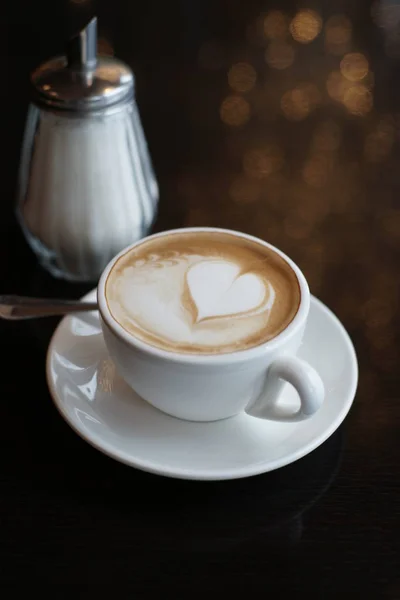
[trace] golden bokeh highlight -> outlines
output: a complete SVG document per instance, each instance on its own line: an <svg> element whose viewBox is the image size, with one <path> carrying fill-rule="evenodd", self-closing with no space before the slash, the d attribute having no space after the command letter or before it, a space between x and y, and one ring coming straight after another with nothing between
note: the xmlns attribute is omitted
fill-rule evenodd
<svg viewBox="0 0 400 600"><path fill-rule="evenodd" d="M351 41L352 29L351 21L344 15L334 15L327 20L325 27L325 49L331 54L339 56L345 53L348 49Z"/></svg>
<svg viewBox="0 0 400 600"><path fill-rule="evenodd" d="M374 130L367 135L364 145L364 157L367 162L376 163L383 162L390 154L395 141L395 127L393 119L389 117L383 117Z"/></svg>
<svg viewBox="0 0 400 600"><path fill-rule="evenodd" d="M289 67L293 64L295 56L295 51L294 47L290 44L284 41L272 41L268 47L265 53L265 59L268 65L272 68L279 70L283 70Z"/></svg>
<svg viewBox="0 0 400 600"><path fill-rule="evenodd" d="M349 112L350 113L356 116L365 116L372 110L373 104L373 99L371 91L366 86L359 84L350 87L344 94L343 103Z"/></svg>
<svg viewBox="0 0 400 600"><path fill-rule="evenodd" d="M259 200L261 193L260 185L256 181L247 179L246 177L241 176L234 179L231 185L229 190L229 194L232 200L237 204L243 205L244 204L251 204L256 202Z"/></svg>
<svg viewBox="0 0 400 600"><path fill-rule="evenodd" d="M268 177L273 173L279 170L283 165L284 160L282 151L277 145L268 145L261 148L259 148L246 151L243 158L243 169L247 176L252 179L264 179Z"/></svg>
<svg viewBox="0 0 400 600"><path fill-rule="evenodd" d="M330 97L334 100L338 102L342 102L346 92L349 88L351 84L342 75L340 71L332 71L329 75L327 79L326 85L327 91Z"/></svg>
<svg viewBox="0 0 400 600"><path fill-rule="evenodd" d="M322 20L320 16L316 11L309 9L303 9L298 12L290 23L290 32L292 36L297 42L305 44L313 41L319 34L322 28Z"/></svg>
<svg viewBox="0 0 400 600"><path fill-rule="evenodd" d="M333 121L325 121L318 126L313 136L312 149L317 152L324 153L331 153L337 150L341 144L342 134L340 126Z"/></svg>
<svg viewBox="0 0 400 600"><path fill-rule="evenodd" d="M304 166L302 173L303 179L310 187L317 188L321 188L325 186L328 180L329 175L332 168L332 161L324 155L315 155L308 160Z"/></svg>
<svg viewBox="0 0 400 600"><path fill-rule="evenodd" d="M198 53L198 63L201 68L208 70L218 70L224 67L225 59L225 50L222 44L217 40L206 40L200 47Z"/></svg>
<svg viewBox="0 0 400 600"><path fill-rule="evenodd" d="M250 105L245 99L237 95L230 95L225 98L222 103L220 109L220 116L222 121L227 125L237 127L245 124L250 119Z"/></svg>
<svg viewBox="0 0 400 600"><path fill-rule="evenodd" d="M344 77L348 80L352 82L358 82L363 80L367 75L369 71L369 65L368 61L364 55L360 53L350 53L345 55L341 61L340 66L340 70Z"/></svg>
<svg viewBox="0 0 400 600"><path fill-rule="evenodd" d="M300 121L306 118L321 102L321 96L319 91L315 84L303 84L295 88L286 92L281 99L281 109L286 118L293 121Z"/></svg>
<svg viewBox="0 0 400 600"><path fill-rule="evenodd" d="M263 21L263 30L266 37L271 40L275 40L284 38L289 32L289 22L287 17L282 11L276 10L272 10L268 12Z"/></svg>
<svg viewBox="0 0 400 600"><path fill-rule="evenodd" d="M256 72L254 68L251 64L244 62L240 62L235 64L229 69L228 74L228 82L230 86L234 91L243 93L251 90L254 86L256 82L257 76Z"/></svg>

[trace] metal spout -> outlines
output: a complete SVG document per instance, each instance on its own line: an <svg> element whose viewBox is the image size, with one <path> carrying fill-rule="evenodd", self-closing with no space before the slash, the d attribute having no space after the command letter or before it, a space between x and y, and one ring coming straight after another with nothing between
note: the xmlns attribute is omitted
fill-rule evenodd
<svg viewBox="0 0 400 600"><path fill-rule="evenodd" d="M97 17L93 17L86 27L77 34L69 41L66 54L67 54L68 66L72 68L84 71L90 71L96 69L97 59Z"/></svg>

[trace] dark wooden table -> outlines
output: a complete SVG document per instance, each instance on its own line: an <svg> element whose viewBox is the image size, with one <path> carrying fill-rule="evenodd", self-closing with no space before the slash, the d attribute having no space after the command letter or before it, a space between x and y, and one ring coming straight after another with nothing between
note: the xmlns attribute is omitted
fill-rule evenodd
<svg viewBox="0 0 400 600"><path fill-rule="evenodd" d="M1 420L2 464L0 473L1 577L4 598L15 598L17 588L27 582L30 592L52 585L57 599L66 590L83 599L99 589L112 594L122 584L125 597L185 598L200 597L280 597L400 599L400 482L399 317L400 191L399 130L400 4L389 0L311 2L242 0L52 1L5 0L0 9L2 182L0 232L1 293L78 297L92 286L57 282L41 270L21 235L14 216L14 193L28 94L28 73L41 61L63 50L63 41L95 13L99 18L101 51L118 55L133 67L137 81L137 99L161 189L161 203L156 229L193 225L213 225L242 230L272 242L293 257L308 277L312 292L334 310L351 334L359 357L360 381L355 403L343 426L324 444L303 460L274 473L232 482L197 483L165 479L132 470L96 452L67 427L52 404L45 380L45 354L55 321L1 323Z"/></svg>

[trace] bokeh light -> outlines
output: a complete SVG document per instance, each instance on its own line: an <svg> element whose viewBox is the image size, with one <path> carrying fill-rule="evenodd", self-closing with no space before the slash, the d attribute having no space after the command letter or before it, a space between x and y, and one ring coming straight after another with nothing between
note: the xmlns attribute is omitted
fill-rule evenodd
<svg viewBox="0 0 400 600"><path fill-rule="evenodd" d="M366 136L364 147L364 154L366 162L376 163L383 162L391 152L395 139L395 127L393 119L389 116L387 117L383 117L378 123L375 129Z"/></svg>
<svg viewBox="0 0 400 600"><path fill-rule="evenodd" d="M347 77L343 76L342 71L334 71L329 74L326 85L328 93L332 99L345 105L349 112L353 114L364 115L371 111L373 100L370 89L373 84L373 74L369 71L366 72L364 61L356 59L355 63L350 60L348 64L342 63L343 71L347 73ZM357 81L356 77L364 79L363 84ZM349 77L354 79L350 81Z"/></svg>
<svg viewBox="0 0 400 600"><path fill-rule="evenodd" d="M267 38L271 40L275 40L283 38L289 33L289 22L287 17L282 11L276 10L272 10L268 12L263 21L263 27L264 33Z"/></svg>
<svg viewBox="0 0 400 600"><path fill-rule="evenodd" d="M326 86L329 96L334 100L338 102L342 102L344 97L345 93L350 86L350 82L343 77L340 71L332 71L329 75L327 79Z"/></svg>
<svg viewBox="0 0 400 600"><path fill-rule="evenodd" d="M226 52L224 47L220 41L216 40L206 40L200 47L198 53L198 63L201 68L209 70L218 70L224 67L226 57Z"/></svg>
<svg viewBox="0 0 400 600"><path fill-rule="evenodd" d="M243 168L248 177L254 179L264 179L281 168L283 164L283 154L281 149L275 145L268 145L261 148L259 148L246 151L243 158Z"/></svg>
<svg viewBox="0 0 400 600"><path fill-rule="evenodd" d="M228 81L230 86L234 91L239 92L247 92L251 90L254 86L256 82L257 76L256 72L253 66L248 63L244 62L240 62L235 64L229 69L228 74Z"/></svg>
<svg viewBox="0 0 400 600"><path fill-rule="evenodd" d="M280 70L283 70L291 66L294 60L295 56L295 51L294 47L290 44L284 41L272 41L268 47L265 53L265 59L268 65L272 68Z"/></svg>
<svg viewBox="0 0 400 600"><path fill-rule="evenodd" d="M243 176L241 176L234 179L231 185L229 190L229 194L233 201L237 204L249 204L254 203L259 200L261 193L261 189L259 183L253 180L250 180Z"/></svg>
<svg viewBox="0 0 400 600"><path fill-rule="evenodd" d="M222 121L229 126L237 127L245 124L250 119L250 105L245 99L237 95L230 95L225 98L222 103L220 109L220 116Z"/></svg>
<svg viewBox="0 0 400 600"><path fill-rule="evenodd" d="M322 26L322 20L320 16L316 11L309 9L303 9L298 12L290 23L290 32L296 41L304 44L312 42L320 33Z"/></svg>
<svg viewBox="0 0 400 600"><path fill-rule="evenodd" d="M295 88L286 92L281 99L281 108L286 118L290 120L297 121L305 119L316 107L321 101L321 96L317 87L313 84L302 84Z"/></svg>
<svg viewBox="0 0 400 600"><path fill-rule="evenodd" d="M369 69L368 61L364 55L360 53L350 53L345 55L341 61L340 66L340 70L344 77L348 80L352 82L356 82L360 81L364 79L368 73Z"/></svg>
<svg viewBox="0 0 400 600"><path fill-rule="evenodd" d="M373 98L370 90L364 85L361 84L352 86L344 93L343 103L349 112L350 113L356 116L365 116L372 110L373 104Z"/></svg>
<svg viewBox="0 0 400 600"><path fill-rule="evenodd" d="M341 55L348 51L351 40L352 32L352 28L350 20L344 15L340 14L341 15L334 15L327 20L325 27L325 47L328 52L334 55Z"/></svg>

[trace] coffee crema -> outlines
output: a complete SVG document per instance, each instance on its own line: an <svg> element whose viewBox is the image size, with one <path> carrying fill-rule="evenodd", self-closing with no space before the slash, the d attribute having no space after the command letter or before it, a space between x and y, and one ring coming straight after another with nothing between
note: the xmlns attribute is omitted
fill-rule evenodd
<svg viewBox="0 0 400 600"><path fill-rule="evenodd" d="M275 252L259 243L230 233L210 231L176 232L144 241L120 257L112 267L105 284L105 296L111 315L129 334L146 343L164 350L188 354L218 354L244 350L261 344L275 337L287 327L298 311L301 296L298 280L293 270L284 259Z"/></svg>

